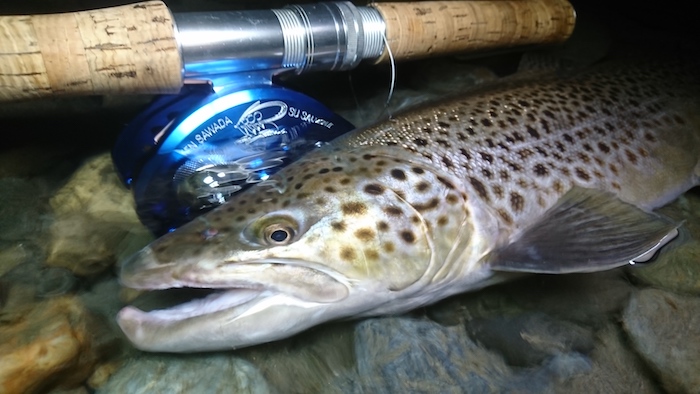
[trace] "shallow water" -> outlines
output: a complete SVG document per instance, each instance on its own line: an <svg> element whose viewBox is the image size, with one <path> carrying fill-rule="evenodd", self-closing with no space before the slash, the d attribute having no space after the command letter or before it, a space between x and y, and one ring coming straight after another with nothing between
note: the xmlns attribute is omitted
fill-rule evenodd
<svg viewBox="0 0 700 394"><path fill-rule="evenodd" d="M653 264L598 273L560 276L539 275L461 295L405 315L326 324L286 340L228 352L187 355L150 354L137 351L124 339L113 319L119 309L137 295L118 286L117 262L153 239L137 219L131 194L119 183L108 153L122 125L144 106L145 99L91 98L22 104L17 116L6 106L0 120L7 138L0 151L0 393L206 393L227 392L274 393L523 392L617 392L697 392L700 385L700 194L696 188L660 212L686 224L686 239L664 250ZM497 73L515 69L517 57L507 55L487 60L449 59L410 64L399 68L399 87L393 101L394 107L436 97L495 78ZM346 76L320 75L291 81L291 85L308 92L358 125L381 116L389 80L387 69L368 69L353 75L351 90ZM610 25L605 18L597 21L614 32L614 50L660 37L654 31L627 29L648 26L649 15L640 12L626 24ZM593 37L571 51L593 57L600 45Z"/></svg>

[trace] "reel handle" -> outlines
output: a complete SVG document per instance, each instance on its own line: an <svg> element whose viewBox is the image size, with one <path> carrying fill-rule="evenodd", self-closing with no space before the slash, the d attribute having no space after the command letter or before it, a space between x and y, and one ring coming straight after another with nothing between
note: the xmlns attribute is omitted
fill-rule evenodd
<svg viewBox="0 0 700 394"><path fill-rule="evenodd" d="M181 53L183 48L176 35L176 18L162 1L148 1L129 5L70 13L40 15L0 16L0 102L13 100L61 95L91 95L129 93L161 94L178 92L182 86L187 64ZM575 12L567 0L480 0L476 1L436 1L405 3L376 3L364 8L363 12L378 12L383 19L384 30L395 60L410 59L473 50L482 50L533 44L549 44L565 41L574 30ZM389 61L388 52L384 47L376 62Z"/></svg>

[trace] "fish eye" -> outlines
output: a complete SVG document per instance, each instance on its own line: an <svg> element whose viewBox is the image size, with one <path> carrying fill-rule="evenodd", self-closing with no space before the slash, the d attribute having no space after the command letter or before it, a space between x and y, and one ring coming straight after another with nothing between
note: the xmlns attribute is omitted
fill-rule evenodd
<svg viewBox="0 0 700 394"><path fill-rule="evenodd" d="M276 223L268 226L264 229L263 234L264 241L269 245L285 245L290 243L295 233L294 229L288 224L284 223Z"/></svg>

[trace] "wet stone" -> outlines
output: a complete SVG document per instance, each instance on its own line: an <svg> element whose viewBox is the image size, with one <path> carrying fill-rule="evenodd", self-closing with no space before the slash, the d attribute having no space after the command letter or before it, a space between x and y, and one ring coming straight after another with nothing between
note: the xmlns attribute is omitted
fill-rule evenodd
<svg viewBox="0 0 700 394"><path fill-rule="evenodd" d="M632 349L630 349L618 327L614 324L610 324L596 333L595 348L590 352L591 368L587 373L574 375L568 379L560 380L554 387L553 393L632 393L636 394L657 393L659 390L648 370L638 358Z"/></svg>
<svg viewBox="0 0 700 394"><path fill-rule="evenodd" d="M96 394L120 394L124 393L137 394L165 393L176 394L214 394L218 393L267 394L271 392L261 373L252 365L246 361L229 354L188 355L174 356L147 354L143 354L130 360L110 378L108 382L97 390Z"/></svg>
<svg viewBox="0 0 700 394"><path fill-rule="evenodd" d="M494 350L503 356L506 362L511 366L526 367L540 365L554 355L573 352L587 354L594 348L594 337L591 329L563 320L558 320L542 313L523 313L515 315L471 320L466 322L467 331L471 337L487 349Z"/></svg>
<svg viewBox="0 0 700 394"><path fill-rule="evenodd" d="M118 247L128 238L131 232L143 232L143 227L137 218L131 193L119 182L109 154L102 154L87 160L83 166L77 170L63 188L56 193L50 201L55 217L50 227L50 241L48 247L47 265L66 268L79 276L90 276L102 272L114 264Z"/></svg>
<svg viewBox="0 0 700 394"><path fill-rule="evenodd" d="M556 355L535 368L516 370L509 368L500 356L481 347L471 340L463 329L457 326L447 327L426 319L393 317L366 320L357 324L355 341L356 345L357 369L356 373L339 378L332 392L355 393L401 393L405 392L420 393L503 392L515 390L524 393L534 393L546 391L553 382L566 378L589 369L588 361L581 355L576 353Z"/></svg>
<svg viewBox="0 0 700 394"><path fill-rule="evenodd" d="M34 305L23 305L24 309L21 319L14 319L9 322L0 319L0 391L4 393L44 393L53 388L68 389L79 388L101 361L105 359L113 345L100 322L91 315L74 296L66 296L49 299Z"/></svg>
<svg viewBox="0 0 700 394"><path fill-rule="evenodd" d="M666 392L675 393L697 393L700 386L700 319L700 298L680 295L657 289L645 289L634 293L623 315L623 326L633 346L656 374Z"/></svg>

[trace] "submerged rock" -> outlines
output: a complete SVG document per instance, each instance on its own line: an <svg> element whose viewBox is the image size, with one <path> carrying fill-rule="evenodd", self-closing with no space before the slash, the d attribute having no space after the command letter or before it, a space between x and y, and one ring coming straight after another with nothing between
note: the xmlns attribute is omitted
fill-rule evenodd
<svg viewBox="0 0 700 394"><path fill-rule="evenodd" d="M597 338L594 348L591 353L591 369L586 373L574 375L557 383L553 389L554 393L625 393L636 394L657 393L659 390L643 364L625 342L617 326L611 323L597 333Z"/></svg>
<svg viewBox="0 0 700 394"><path fill-rule="evenodd" d="M134 208L133 198L127 189L122 186L118 179L109 154L105 153L90 159L77 171L63 188L51 199L50 204L56 216L50 228L51 238L48 249L47 265L67 268L79 276L97 275L115 263L118 247L131 232L143 232L143 227L139 221ZM144 245L151 239L144 240Z"/></svg>
<svg viewBox="0 0 700 394"><path fill-rule="evenodd" d="M141 354L131 359L102 386L96 392L100 394L145 394L158 393L181 394L215 394L219 393L262 394L270 393L270 389L259 371L248 362L229 354L181 355L176 356L145 354Z"/></svg>
<svg viewBox="0 0 700 394"><path fill-rule="evenodd" d="M545 314L536 312L502 316L486 319L482 318L466 322L467 330L472 338L488 349L496 351L503 356L508 364L512 366L525 367L537 366L554 356L574 352L586 354L593 349L594 343L593 333L591 329L568 321L555 319Z"/></svg>
<svg viewBox="0 0 700 394"><path fill-rule="evenodd" d="M460 326L446 327L426 319L392 317L365 320L357 325L355 341L356 345L357 369L355 373L339 378L336 387L329 392L350 393L476 393L517 391L521 393L536 393L547 391L551 383L589 369L588 360L578 353L563 354L552 358L538 367L514 370L508 367L502 357L479 346L469 338Z"/></svg>
<svg viewBox="0 0 700 394"><path fill-rule="evenodd" d="M700 319L700 298L679 295L657 289L644 289L634 294L623 314L623 324L633 346L658 376L667 392L676 393L697 393L700 386Z"/></svg>
<svg viewBox="0 0 700 394"><path fill-rule="evenodd" d="M7 323L0 322L0 393L43 393L53 388L69 389L79 387L85 382L112 347L113 343L103 331L103 327L82 305L77 298L69 296L48 299L35 305L31 309L26 305L25 312L21 319L15 319Z"/></svg>

